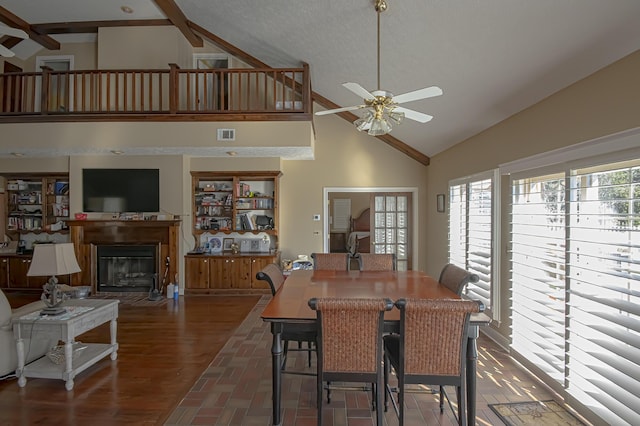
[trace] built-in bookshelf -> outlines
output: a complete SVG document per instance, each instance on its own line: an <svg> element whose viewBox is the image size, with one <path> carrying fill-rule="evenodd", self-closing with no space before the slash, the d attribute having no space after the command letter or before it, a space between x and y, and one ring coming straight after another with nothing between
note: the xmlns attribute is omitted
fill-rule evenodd
<svg viewBox="0 0 640 426"><path fill-rule="evenodd" d="M66 222L69 218L69 186L68 175L18 175L4 176L6 197L5 204L5 233L15 239L21 239L20 235L31 233L56 233L67 230Z"/></svg>
<svg viewBox="0 0 640 426"><path fill-rule="evenodd" d="M193 231L195 236L206 232L210 234L223 233L260 233L265 232L273 236L277 235L278 211L277 205L279 172L245 172L229 173L207 172L192 172L193 190Z"/></svg>

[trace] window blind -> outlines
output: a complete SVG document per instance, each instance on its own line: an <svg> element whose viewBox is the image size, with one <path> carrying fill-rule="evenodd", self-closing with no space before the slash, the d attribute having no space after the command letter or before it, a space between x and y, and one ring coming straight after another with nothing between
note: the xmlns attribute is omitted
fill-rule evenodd
<svg viewBox="0 0 640 426"><path fill-rule="evenodd" d="M512 346L518 355L543 371L577 401L609 424L640 424L640 160L570 170L566 173L520 179L512 181L511 251L512 273Z"/></svg>
<svg viewBox="0 0 640 426"><path fill-rule="evenodd" d="M450 200L449 213L449 261L478 275L479 281L475 283L468 283L464 290L464 294L471 299L482 301L486 308L487 313L492 313L493 306L492 302L493 216L493 178L485 178L479 177L466 180L464 183L452 184L449 189Z"/></svg>

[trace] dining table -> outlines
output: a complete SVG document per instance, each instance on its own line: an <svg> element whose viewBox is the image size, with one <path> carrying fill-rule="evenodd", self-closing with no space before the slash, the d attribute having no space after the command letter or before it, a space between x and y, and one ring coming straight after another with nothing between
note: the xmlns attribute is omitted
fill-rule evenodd
<svg viewBox="0 0 640 426"><path fill-rule="evenodd" d="M308 305L309 299L326 297L337 298L388 298L395 302L402 298L437 299L460 299L458 295L422 271L346 271L294 270L290 274L262 312L261 318L270 324L273 337L271 350L272 358L272 425L282 425L281 406L283 341L281 335L284 327L294 327L304 330L312 330L316 328L316 313ZM476 340L479 334L479 326L489 324L491 319L482 312L471 315L468 336L466 373L467 387L467 418L470 425L475 424L476 364L478 355ZM400 311L395 308L386 312L384 318L384 333L398 333L400 326Z"/></svg>

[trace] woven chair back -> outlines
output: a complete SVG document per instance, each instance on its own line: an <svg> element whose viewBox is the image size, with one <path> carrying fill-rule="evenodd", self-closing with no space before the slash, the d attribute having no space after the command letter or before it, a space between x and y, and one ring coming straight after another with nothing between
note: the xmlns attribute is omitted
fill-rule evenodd
<svg viewBox="0 0 640 426"><path fill-rule="evenodd" d="M439 278L439 282L458 295L461 295L466 284L470 282L478 282L479 278L478 275L472 273L453 264L447 264L443 269Z"/></svg>
<svg viewBox="0 0 640 426"><path fill-rule="evenodd" d="M468 324L470 314L481 311L477 301L454 299L404 299L404 305L399 301L396 305L401 309L401 339L404 339L404 374L409 375L430 375L459 376L465 359L464 349L466 345Z"/></svg>
<svg viewBox="0 0 640 426"><path fill-rule="evenodd" d="M256 274L256 278L259 280L267 281L270 287L273 296L284 282L285 278L281 270L276 264L273 263L266 266L260 271Z"/></svg>
<svg viewBox="0 0 640 426"><path fill-rule="evenodd" d="M359 266L361 271L392 271L396 269L395 254L384 254L364 253L360 253L358 256Z"/></svg>
<svg viewBox="0 0 640 426"><path fill-rule="evenodd" d="M348 253L312 253L311 256L314 261L313 264L314 270L324 270L341 271L348 270L349 260Z"/></svg>
<svg viewBox="0 0 640 426"><path fill-rule="evenodd" d="M318 312L320 352L322 357L322 368L324 372L357 373L376 373L381 364L381 346L383 313L394 305L387 299L352 299L318 298L316 308Z"/></svg>

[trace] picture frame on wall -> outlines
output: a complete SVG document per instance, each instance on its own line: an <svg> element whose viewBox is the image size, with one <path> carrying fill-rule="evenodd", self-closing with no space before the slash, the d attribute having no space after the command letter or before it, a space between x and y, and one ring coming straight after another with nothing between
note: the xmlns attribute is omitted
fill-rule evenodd
<svg viewBox="0 0 640 426"><path fill-rule="evenodd" d="M232 249L232 244L234 243L234 239L232 238L224 238L223 241L223 251L231 251Z"/></svg>
<svg viewBox="0 0 640 426"><path fill-rule="evenodd" d="M437 212L442 213L446 212L445 211L445 194L437 194L437 202L436 204Z"/></svg>

